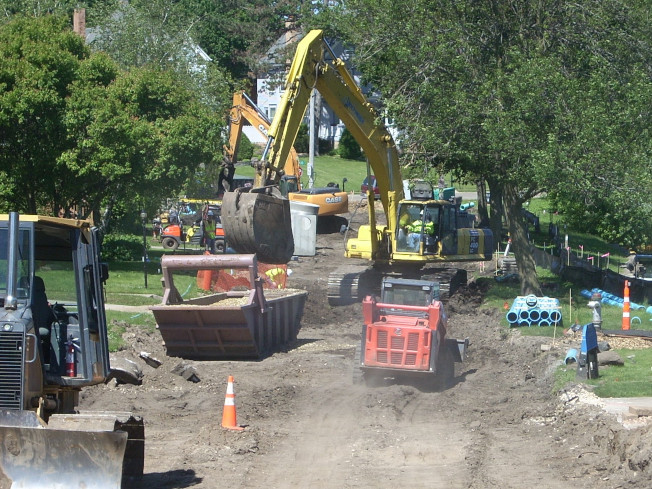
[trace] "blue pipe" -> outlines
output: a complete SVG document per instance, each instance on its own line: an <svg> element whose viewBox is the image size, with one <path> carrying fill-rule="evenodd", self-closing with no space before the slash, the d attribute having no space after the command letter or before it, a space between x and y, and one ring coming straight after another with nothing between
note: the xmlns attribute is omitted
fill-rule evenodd
<svg viewBox="0 0 652 489"><path fill-rule="evenodd" d="M538 323L540 319L541 313L540 315L540 311L538 308L534 308L529 311L529 318L532 323Z"/></svg>
<svg viewBox="0 0 652 489"><path fill-rule="evenodd" d="M507 321L511 324L516 323L518 319L518 314L515 310L511 309L510 309L506 315L506 317Z"/></svg>

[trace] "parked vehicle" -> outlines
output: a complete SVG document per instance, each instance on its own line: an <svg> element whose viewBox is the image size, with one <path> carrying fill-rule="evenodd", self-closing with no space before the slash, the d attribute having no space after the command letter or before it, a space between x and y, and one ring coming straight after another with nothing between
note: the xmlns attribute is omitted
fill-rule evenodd
<svg viewBox="0 0 652 489"><path fill-rule="evenodd" d="M203 230L202 225L203 213L211 210L217 217L215 247L215 252L221 253L225 251L226 245L226 240L223 227L220 220L221 208L221 201L209 201L185 200L181 202L183 210L180 214L180 218L164 227L159 234L158 238L164 249L175 251L182 245L201 246L203 243Z"/></svg>
<svg viewBox="0 0 652 489"><path fill-rule="evenodd" d="M380 199L380 191L376 177L372 175L369 177L365 177L361 185L361 195L366 196L369 191L373 191L375 199Z"/></svg>

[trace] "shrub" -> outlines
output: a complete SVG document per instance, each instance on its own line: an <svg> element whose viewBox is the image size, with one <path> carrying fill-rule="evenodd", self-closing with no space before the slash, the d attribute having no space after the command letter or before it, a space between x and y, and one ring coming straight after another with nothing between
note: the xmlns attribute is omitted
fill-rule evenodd
<svg viewBox="0 0 652 489"><path fill-rule="evenodd" d="M344 128L341 138L340 138L338 150L340 156L345 159L358 160L362 159L362 151L360 146L355 139L348 129Z"/></svg>
<svg viewBox="0 0 652 489"><path fill-rule="evenodd" d="M333 149L333 145L331 140L329 139L323 139L319 138L318 143L318 151L319 155L323 155L327 154Z"/></svg>
<svg viewBox="0 0 652 489"><path fill-rule="evenodd" d="M123 234L109 234L104 236L101 248L101 253L102 259L109 262L114 261L136 261L142 259L143 249L143 238L135 235Z"/></svg>
<svg viewBox="0 0 652 489"><path fill-rule="evenodd" d="M297 153L309 153L309 131L308 127L305 123L300 126L295 140L294 147Z"/></svg>
<svg viewBox="0 0 652 489"><path fill-rule="evenodd" d="M246 160L250 160L253 156L254 152L254 146L252 142L248 138L245 134L242 134L241 137L238 152L238 160L242 161Z"/></svg>

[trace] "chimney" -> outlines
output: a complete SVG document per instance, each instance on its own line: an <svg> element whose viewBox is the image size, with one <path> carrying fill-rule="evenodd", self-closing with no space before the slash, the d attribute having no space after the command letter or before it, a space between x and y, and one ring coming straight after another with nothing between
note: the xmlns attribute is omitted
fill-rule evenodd
<svg viewBox="0 0 652 489"><path fill-rule="evenodd" d="M74 9L73 20L73 31L79 35L84 39L86 39L86 33L85 12L85 8Z"/></svg>

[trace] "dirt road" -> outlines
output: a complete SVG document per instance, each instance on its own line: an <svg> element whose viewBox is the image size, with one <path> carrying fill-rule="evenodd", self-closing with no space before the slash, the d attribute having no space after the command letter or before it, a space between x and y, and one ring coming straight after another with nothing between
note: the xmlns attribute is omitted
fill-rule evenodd
<svg viewBox="0 0 652 489"><path fill-rule="evenodd" d="M446 305L452 337L470 338L469 357L457 370L455 385L442 392L424 392L414 386L388 382L373 388L352 384L353 351L361 330L361 305L333 308L328 305L325 292L328 272L344 262L342 237L338 233L317 235L317 255L291 262L290 286L310 291L297 343L260 361L208 362L166 357L159 333L130 328L125 335L127 347L117 355L137 361L144 373L142 386L111 383L86 390L82 396L82 408L128 410L143 416L146 424L145 476L137 488L370 488L586 488L652 487L651 438L649 428L627 430L604 410L578 402L575 390L562 397L552 392L552 373L565 351L541 352L542 339L527 337L500 327L501 312L480 308L483 293L473 281ZM241 432L223 430L220 425L228 375L234 375L238 423L247 427ZM190 382L171 372L182 362L195 368L199 382ZM137 355L144 350L164 363L157 369L148 366Z"/></svg>

